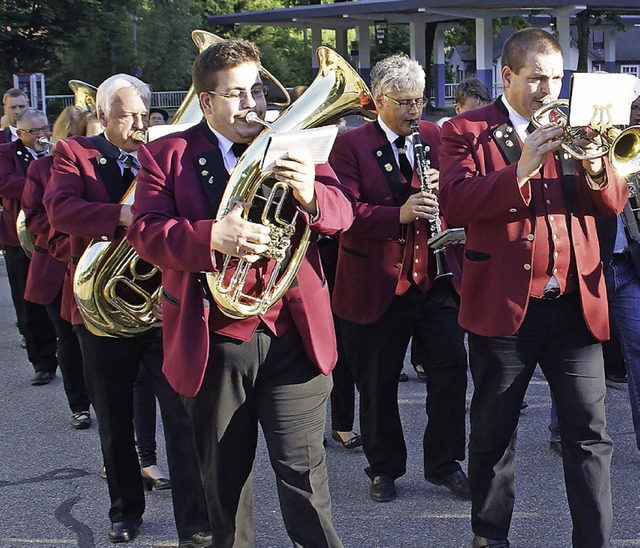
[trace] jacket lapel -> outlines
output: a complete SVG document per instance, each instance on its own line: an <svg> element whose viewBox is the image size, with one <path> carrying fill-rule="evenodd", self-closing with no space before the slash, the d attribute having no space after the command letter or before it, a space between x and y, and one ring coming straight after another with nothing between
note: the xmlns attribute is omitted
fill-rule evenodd
<svg viewBox="0 0 640 548"><path fill-rule="evenodd" d="M202 153L194 155L192 160L201 185L209 201L211 216L216 216L222 196L226 187L229 175L224 165L223 157L219 148L217 138L209 128L207 123L203 120L200 125L200 129L207 140L211 143L212 147Z"/></svg>
<svg viewBox="0 0 640 548"><path fill-rule="evenodd" d="M373 151L374 157L385 177L389 186L396 205L402 205L406 200L406 192L402 182L400 170L397 164L393 151L392 146L377 121L373 123L382 137L384 144Z"/></svg>

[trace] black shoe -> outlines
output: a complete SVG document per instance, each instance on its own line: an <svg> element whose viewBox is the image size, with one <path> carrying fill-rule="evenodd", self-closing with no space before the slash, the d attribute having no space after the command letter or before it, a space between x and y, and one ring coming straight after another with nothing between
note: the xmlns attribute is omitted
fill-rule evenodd
<svg viewBox="0 0 640 548"><path fill-rule="evenodd" d="M427 378L427 375L425 371L423 366L420 364L413 364L412 362L412 365L416 374L418 381L422 382L426 382Z"/></svg>
<svg viewBox="0 0 640 548"><path fill-rule="evenodd" d="M171 483L170 479L163 476L161 471L157 468L156 464L152 466L141 468L141 474L145 491L151 491L152 489L161 490L171 489Z"/></svg>
<svg viewBox="0 0 640 548"><path fill-rule="evenodd" d="M180 539L178 544L179 548L208 548L213 546L213 539L211 531L202 531L197 533L186 539Z"/></svg>
<svg viewBox="0 0 640 548"><path fill-rule="evenodd" d="M431 483L437 485L445 485L452 493L460 498L467 500L471 500L471 491L468 479L465 473L461 470L457 470L456 472L448 475L437 477L425 475L426 480Z"/></svg>
<svg viewBox="0 0 640 548"><path fill-rule="evenodd" d="M112 523L108 531L109 540L114 543L127 542L133 540L138 536L140 527L142 523L142 518L139 519Z"/></svg>
<svg viewBox="0 0 640 548"><path fill-rule="evenodd" d="M401 372L399 376L399 382L408 382L409 379L407 374L403 372Z"/></svg>
<svg viewBox="0 0 640 548"><path fill-rule="evenodd" d="M499 540L491 539L477 535L474 535L473 544L473 548L509 548L510 544L508 540Z"/></svg>
<svg viewBox="0 0 640 548"><path fill-rule="evenodd" d="M353 432L346 432L353 435L345 440L342 437L338 431L332 429L332 438L342 444L343 447L347 449L354 449L358 447L362 446L362 439L361 435Z"/></svg>
<svg viewBox="0 0 640 548"><path fill-rule="evenodd" d="M31 383L34 386L39 386L48 384L52 381L56 374L43 371L40 371L35 373L34 377L32 378Z"/></svg>
<svg viewBox="0 0 640 548"><path fill-rule="evenodd" d="M613 372L615 373L606 373L605 376L606 380L607 380L613 383L626 383L627 381L627 377L625 373L617 373Z"/></svg>
<svg viewBox="0 0 640 548"><path fill-rule="evenodd" d="M388 502L393 500L396 498L397 494L395 486L394 479L386 475L381 475L373 477L369 492L370 498L376 502Z"/></svg>
<svg viewBox="0 0 640 548"><path fill-rule="evenodd" d="M550 449L555 453L560 456L562 456L562 446L561 441L557 440L553 440L551 441L550 442Z"/></svg>
<svg viewBox="0 0 640 548"><path fill-rule="evenodd" d="M91 419L89 411L81 411L79 412L73 413L70 421L72 428L80 430L89 428L91 424Z"/></svg>

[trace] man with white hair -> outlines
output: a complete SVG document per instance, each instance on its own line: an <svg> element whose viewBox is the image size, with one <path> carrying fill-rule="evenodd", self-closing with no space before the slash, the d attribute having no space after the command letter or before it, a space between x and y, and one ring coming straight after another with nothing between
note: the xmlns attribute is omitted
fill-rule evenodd
<svg viewBox="0 0 640 548"><path fill-rule="evenodd" d="M426 407L428 419L424 436L424 475L428 482L444 486L461 498L471 498L468 482L459 462L465 458L465 422L466 354L463 342L464 334L457 322L457 298L449 276L436 280L435 255L427 244L430 230L429 223L438 213L435 189L439 178L438 166L439 128L431 122L419 121L419 135L424 147L429 189L422 190L414 156L418 144L411 123L420 119L424 104L425 76L423 68L405 55L395 55L377 62L371 73L372 90L378 112L377 121L339 135L330 158L330 163L342 184L352 192L356 200L356 218L351 228L341 236L333 298L333 305L344 347L345 355L360 394L360 420L364 451L370 466L365 471L371 480L370 498L377 502L388 502L396 497L395 480L406 473L407 454L397 400L398 381L409 341L412 335L431 357L426 367L427 387ZM450 268L456 270L456 258L448 253Z"/></svg>
<svg viewBox="0 0 640 548"><path fill-rule="evenodd" d="M133 387L139 368L144 367L151 377L154 390L159 400L164 423L175 519L181 547L209 547L212 541L202 486L198 472L192 433L186 412L179 397L170 387L162 372L162 334L160 326L130 337L97 336L87 329L75 302L70 302L71 322L80 342L87 388L100 425L100 437L111 501L109 539L113 542L128 542L138 535L145 506L143 483L135 447L133 420ZM46 188L43 200L52 228L70 235L71 270L72 278L80 257L91 240L108 241L117 239L131 222L130 206L121 204L121 200L138 171L137 152L141 142L136 132L144 132L148 125L150 87L136 78L125 74L117 74L104 81L98 88L96 99L97 114L105 130L103 134L90 137L73 137L58 142L51 178Z"/></svg>

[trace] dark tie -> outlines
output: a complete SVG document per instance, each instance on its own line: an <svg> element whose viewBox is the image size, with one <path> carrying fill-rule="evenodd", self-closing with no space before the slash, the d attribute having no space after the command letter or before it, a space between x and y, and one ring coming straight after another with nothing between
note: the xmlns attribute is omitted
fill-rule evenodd
<svg viewBox="0 0 640 548"><path fill-rule="evenodd" d="M124 168L122 177L123 193L124 194L134 180L135 176L133 172L133 169L139 170L140 166L137 160L133 155L121 152L117 160L122 163Z"/></svg>
<svg viewBox="0 0 640 548"><path fill-rule="evenodd" d="M234 143L231 148L236 158L240 158L247 148L249 144L235 143Z"/></svg>
<svg viewBox="0 0 640 548"><path fill-rule="evenodd" d="M413 169L407 155L405 147L405 136L399 136L394 142L394 143L398 149L399 162L399 166L402 173L404 177L406 182L411 183L413 173Z"/></svg>

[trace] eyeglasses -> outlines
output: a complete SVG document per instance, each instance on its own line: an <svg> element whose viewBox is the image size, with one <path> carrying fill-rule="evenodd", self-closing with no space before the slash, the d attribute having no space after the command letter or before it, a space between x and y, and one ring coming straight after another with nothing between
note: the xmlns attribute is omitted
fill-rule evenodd
<svg viewBox="0 0 640 548"><path fill-rule="evenodd" d="M20 128L18 131L22 131L33 135L40 133L38 132L43 132L45 133L50 131L49 125L37 128L27 129Z"/></svg>
<svg viewBox="0 0 640 548"><path fill-rule="evenodd" d="M415 99L397 100L387 95L384 95L385 98L393 102L399 107L404 110L408 110L414 106L418 108L418 109L422 109L426 101L427 100L423 97Z"/></svg>
<svg viewBox="0 0 640 548"><path fill-rule="evenodd" d="M245 102L250 93L253 99L260 99L267 96L269 90L267 86L263 85L256 85L248 91L244 90L233 90L229 92L225 92L207 91L209 94L222 97L226 99L238 102Z"/></svg>

